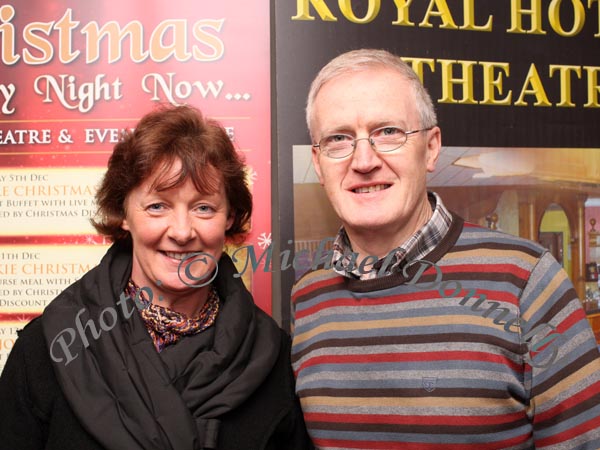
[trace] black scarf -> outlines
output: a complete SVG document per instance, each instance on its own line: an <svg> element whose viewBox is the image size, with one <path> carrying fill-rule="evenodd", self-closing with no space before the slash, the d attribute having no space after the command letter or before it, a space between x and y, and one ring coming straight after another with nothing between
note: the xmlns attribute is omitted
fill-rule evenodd
<svg viewBox="0 0 600 450"><path fill-rule="evenodd" d="M223 305L214 325L201 333L187 337L158 354L133 302L120 297L131 273L131 248L116 243L109 250L99 265L69 287L46 308L43 314L43 327L57 377L65 396L82 425L103 446L112 450L193 450L216 448L219 421L218 417L242 404L266 378L278 357L280 343L279 330L274 321L256 306L240 278L232 277L237 272L228 255L223 254L219 262L217 277L214 282ZM77 321L85 331L85 339L77 326ZM89 319L95 323L95 330L87 325ZM64 352L61 342L68 347L69 355Z"/></svg>

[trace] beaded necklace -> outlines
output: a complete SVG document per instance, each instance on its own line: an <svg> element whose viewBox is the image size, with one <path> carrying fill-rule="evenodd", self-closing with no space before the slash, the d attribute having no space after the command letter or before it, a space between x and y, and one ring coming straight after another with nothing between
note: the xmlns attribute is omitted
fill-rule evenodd
<svg viewBox="0 0 600 450"><path fill-rule="evenodd" d="M215 287L211 284L206 302L196 317L190 318L183 314L149 301L144 293L144 289L140 288L130 279L124 291L135 303L142 319L154 343L155 347L159 353L167 346L174 344L182 337L199 333L210 327L214 322L219 311L220 301Z"/></svg>

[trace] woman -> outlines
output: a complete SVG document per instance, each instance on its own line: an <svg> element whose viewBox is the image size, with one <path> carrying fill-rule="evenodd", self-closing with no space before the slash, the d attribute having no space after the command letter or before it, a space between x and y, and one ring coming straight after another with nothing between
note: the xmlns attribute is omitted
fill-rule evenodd
<svg viewBox="0 0 600 450"><path fill-rule="evenodd" d="M69 287L21 332L0 379L0 448L15 449L120 449L124 450L251 449L301 449L310 447L297 399L294 394L287 335L253 303L229 257L222 251L225 241L240 241L248 228L252 205L243 166L224 129L189 106L164 107L143 117L133 132L127 133L115 148L96 198L99 212L94 227L115 241L99 265Z"/></svg>

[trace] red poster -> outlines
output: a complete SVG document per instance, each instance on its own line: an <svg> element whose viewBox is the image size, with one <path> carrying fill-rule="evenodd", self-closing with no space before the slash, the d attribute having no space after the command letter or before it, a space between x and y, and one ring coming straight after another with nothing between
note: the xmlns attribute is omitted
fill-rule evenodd
<svg viewBox="0 0 600 450"><path fill-rule="evenodd" d="M252 230L245 245L252 245L258 258L271 239L270 178L270 135L269 2L127 1L80 2L72 0L43 1L21 0L0 5L1 66L0 89L0 305L0 369L14 341L16 329L41 312L50 300L98 262L109 244L97 235L88 221L94 211L93 196L115 142L124 128L132 127L140 117L161 102L194 105L224 125L238 150L245 156L254 202ZM255 271L249 264L243 276L259 307L271 312L271 274L264 271L264 259Z"/></svg>

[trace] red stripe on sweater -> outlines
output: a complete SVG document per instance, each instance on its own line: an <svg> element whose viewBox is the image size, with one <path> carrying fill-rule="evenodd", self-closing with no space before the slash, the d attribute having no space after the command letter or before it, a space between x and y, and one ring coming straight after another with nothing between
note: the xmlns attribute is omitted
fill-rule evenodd
<svg viewBox="0 0 600 450"><path fill-rule="evenodd" d="M321 289L338 284L342 285L343 277L339 275L316 281L312 282L306 286L297 290L294 294L293 299L294 304L297 298L302 296L314 290Z"/></svg>
<svg viewBox="0 0 600 450"><path fill-rule="evenodd" d="M477 273L500 273L513 275L523 280L527 280L530 274L530 271L524 269L514 264L487 264L457 264L456 265L450 264L444 266L443 272L450 273L466 273L470 274ZM432 267L431 271L435 271Z"/></svg>
<svg viewBox="0 0 600 450"><path fill-rule="evenodd" d="M319 447L326 447L344 449L394 450L480 450L484 448L487 450L500 450L526 442L531 437L528 435L521 435L513 438L493 443L488 442L484 443L460 443L454 444L446 443L442 444L438 443L406 442L376 441L342 440L313 438L314 443Z"/></svg>
<svg viewBox="0 0 600 450"><path fill-rule="evenodd" d="M393 424L404 425L462 425L466 426L500 424L511 423L526 417L524 412L517 413L487 416L441 415L429 415L425 416L409 415L357 414L310 413L304 413L305 422L360 423Z"/></svg>
<svg viewBox="0 0 600 450"><path fill-rule="evenodd" d="M536 448L542 448L548 446L552 447L560 443L568 441L586 432L600 428L600 417L596 417L579 425L571 428L563 432L542 439L536 440Z"/></svg>
<svg viewBox="0 0 600 450"><path fill-rule="evenodd" d="M600 391L600 380L579 393L566 399L554 407L544 412L535 414L534 424L550 420L554 417L573 407L583 403L595 395Z"/></svg>
<svg viewBox="0 0 600 450"><path fill-rule="evenodd" d="M564 333L579 321L587 320L587 316L582 308L579 308L574 311L561 322L557 327L557 331L562 334Z"/></svg>
<svg viewBox="0 0 600 450"><path fill-rule="evenodd" d="M396 294L388 296L382 296L370 298L364 298L359 299L351 297L337 297L330 300L322 301L313 306L305 308L298 308L295 315L296 319L304 317L329 308L351 306L369 306L393 304L414 301L430 299L437 300L438 294L432 294L433 291L423 291L421 292L412 292L402 295Z"/></svg>
<svg viewBox="0 0 600 450"><path fill-rule="evenodd" d="M299 367L298 372L308 367L323 364L361 364L384 363L409 362L442 361L478 361L487 362L509 366L516 371L522 370L522 366L506 358L496 355L492 355L486 352L460 351L444 351L440 352L422 352L400 353L384 353L349 355L322 355L309 358Z"/></svg>
<svg viewBox="0 0 600 450"><path fill-rule="evenodd" d="M414 301L429 300L437 302L441 294L437 290L417 291L419 290L403 294L396 294L388 296L353 298L355 297L338 297L319 302L315 305L303 308L299 306L295 312L296 320L330 308L352 306L363 306L365 307L383 305L402 303ZM479 298L477 294L483 294L492 301L503 301L517 306L518 300L515 296L503 291L484 290L476 289L474 294L467 302L465 306L470 306L471 299L475 302ZM467 295L469 291L463 288L459 294L454 296L460 300ZM449 284L446 294L451 295L453 286ZM484 306L485 304L479 306Z"/></svg>

